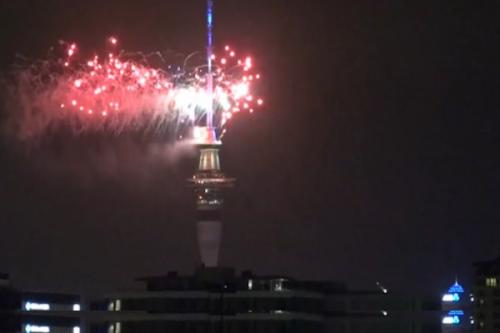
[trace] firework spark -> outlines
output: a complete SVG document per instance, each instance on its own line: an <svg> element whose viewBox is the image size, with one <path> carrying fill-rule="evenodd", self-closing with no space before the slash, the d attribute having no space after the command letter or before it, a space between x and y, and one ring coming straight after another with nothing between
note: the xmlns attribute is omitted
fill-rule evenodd
<svg viewBox="0 0 500 333"><path fill-rule="evenodd" d="M188 65L188 58L182 66L167 65L156 67L149 65L149 56L111 52L103 56L96 55L82 62L76 42L63 45L64 56L40 60L17 71L15 95L22 113L18 123L23 139L43 135L48 129L69 124L80 132L101 130L119 133L132 129L146 129L173 134L177 139L182 135L180 130L192 127L207 117L207 112L213 109L214 125L221 134L234 114L243 111L251 113L263 104L263 100L253 94L254 83L260 79L261 75L253 71L253 61L251 57L238 58L235 50L226 45L221 55L212 55L213 94L207 93L207 65ZM112 48L116 48L119 40L115 37L111 37L107 40Z"/></svg>

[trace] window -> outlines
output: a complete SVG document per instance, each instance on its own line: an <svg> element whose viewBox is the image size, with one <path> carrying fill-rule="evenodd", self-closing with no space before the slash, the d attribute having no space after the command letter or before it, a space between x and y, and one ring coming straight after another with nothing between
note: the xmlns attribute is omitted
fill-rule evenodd
<svg viewBox="0 0 500 333"><path fill-rule="evenodd" d="M271 280L271 282L270 289L273 291L283 291L285 290L284 285L285 279L279 278L281 279L277 279Z"/></svg>
<svg viewBox="0 0 500 333"><path fill-rule="evenodd" d="M115 311L121 311L121 300L119 299L118 298L115 302Z"/></svg>
<svg viewBox="0 0 500 333"><path fill-rule="evenodd" d="M490 277L486 278L486 285L487 287L496 288L497 286L497 279L494 277Z"/></svg>

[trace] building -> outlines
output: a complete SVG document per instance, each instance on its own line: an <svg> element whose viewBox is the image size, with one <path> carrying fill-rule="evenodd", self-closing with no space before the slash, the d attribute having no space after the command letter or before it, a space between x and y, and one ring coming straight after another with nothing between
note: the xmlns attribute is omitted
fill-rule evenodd
<svg viewBox="0 0 500 333"><path fill-rule="evenodd" d="M8 274L0 274L0 332L25 333L81 333L81 322L80 313L81 303L80 296L67 294L42 292L22 291L12 287Z"/></svg>
<svg viewBox="0 0 500 333"><path fill-rule="evenodd" d="M487 261L476 262L474 265L475 271L474 276L473 299L473 314L475 323L474 332L487 333L500 332L500 256L495 259Z"/></svg>
<svg viewBox="0 0 500 333"><path fill-rule="evenodd" d="M237 276L232 268L211 268L201 267L193 275L181 276L174 272L158 277L147 277L138 279L146 284L146 290L142 292L115 294L94 305L93 310L110 310L104 321L91 323L92 333L182 332L321 332L323 327L325 288L342 288L342 285L298 281L282 276L256 276L249 272L244 272Z"/></svg>
<svg viewBox="0 0 500 333"><path fill-rule="evenodd" d="M192 275L181 275L171 272L163 276L148 277L137 279L146 285L145 291L111 294L103 300L93 303L89 325L91 333L183 332L265 333L284 332L386 333L439 333L441 329L440 322L441 309L438 297L429 303L410 297L391 294L384 288L362 291L350 291L343 283L322 281L303 281L284 276L257 276L248 271L236 274L234 269L217 267L201 267Z"/></svg>
<svg viewBox="0 0 500 333"><path fill-rule="evenodd" d="M474 299L471 294L467 294L462 286L461 286L456 279L455 283L450 286L447 291L442 297L442 308L443 312L442 321L442 333L462 333L471 332L473 327L474 321L471 309L471 300Z"/></svg>
<svg viewBox="0 0 500 333"><path fill-rule="evenodd" d="M441 333L440 319L441 313L439 298L431 296L423 298L412 295L391 292L387 289L379 285L380 288L368 290L348 290L332 293L327 296L326 313L326 333L427 333Z"/></svg>

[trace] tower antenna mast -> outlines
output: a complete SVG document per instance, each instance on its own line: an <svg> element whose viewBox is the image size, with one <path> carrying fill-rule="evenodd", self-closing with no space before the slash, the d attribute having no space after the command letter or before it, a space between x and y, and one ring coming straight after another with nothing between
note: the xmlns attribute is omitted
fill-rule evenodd
<svg viewBox="0 0 500 333"><path fill-rule="evenodd" d="M209 101L208 103L206 115L206 125L209 129L213 127L213 75L212 71L213 49L213 0L207 0L207 15L206 19L207 27L207 81L207 92Z"/></svg>

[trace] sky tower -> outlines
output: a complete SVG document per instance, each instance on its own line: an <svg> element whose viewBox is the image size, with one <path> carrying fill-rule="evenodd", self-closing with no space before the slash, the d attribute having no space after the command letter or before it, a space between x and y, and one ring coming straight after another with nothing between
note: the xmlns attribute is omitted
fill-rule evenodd
<svg viewBox="0 0 500 333"><path fill-rule="evenodd" d="M219 155L219 150L221 146L221 141L217 138L215 129L213 126L213 102L212 47L213 39L212 35L213 21L213 0L207 0L207 92L209 97L209 101L206 114L206 126L195 127L193 131L194 142L198 149L199 153L199 159L198 168L192 177L187 181L194 189L194 193L196 197L197 223L196 227L199 252L202 264L208 267L215 267L218 263L218 257L222 234L221 212L223 207L224 191L228 188L232 187L235 179L226 177L221 171Z"/></svg>

